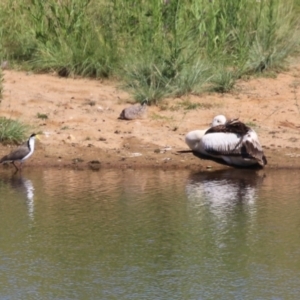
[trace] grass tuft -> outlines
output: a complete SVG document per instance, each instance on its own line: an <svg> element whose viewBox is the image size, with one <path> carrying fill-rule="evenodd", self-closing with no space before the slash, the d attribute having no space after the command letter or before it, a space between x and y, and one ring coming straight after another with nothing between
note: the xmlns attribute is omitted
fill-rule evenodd
<svg viewBox="0 0 300 300"><path fill-rule="evenodd" d="M23 141L27 138L28 132L30 130L30 126L24 124L17 120L9 119L4 117L0 117L0 141L1 143L10 144L18 144Z"/></svg>
<svg viewBox="0 0 300 300"><path fill-rule="evenodd" d="M4 83L3 74L1 68L0 66L0 104L3 97L3 81Z"/></svg>
<svg viewBox="0 0 300 300"><path fill-rule="evenodd" d="M230 92L234 87L238 76L234 71L223 68L224 69L219 69L213 77L211 81L211 90L216 92L225 93Z"/></svg>
<svg viewBox="0 0 300 300"><path fill-rule="evenodd" d="M37 113L37 118L44 120L48 119L48 115L46 114L41 113Z"/></svg>

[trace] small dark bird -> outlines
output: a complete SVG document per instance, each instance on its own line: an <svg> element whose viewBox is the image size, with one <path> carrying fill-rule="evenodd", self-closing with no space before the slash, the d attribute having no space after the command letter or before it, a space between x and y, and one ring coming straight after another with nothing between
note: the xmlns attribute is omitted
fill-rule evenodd
<svg viewBox="0 0 300 300"><path fill-rule="evenodd" d="M139 119L137 118L142 118L146 115L147 109L147 104L148 100L144 100L141 104L133 105L122 110L122 111L118 119L128 120Z"/></svg>
<svg viewBox="0 0 300 300"><path fill-rule="evenodd" d="M15 167L17 171L21 169L22 169L22 165L24 161L30 157L33 154L34 150L35 143L35 139L37 136L34 132L29 138L27 142L17 148L7 155L6 155L0 160L0 164L7 162L12 162ZM17 161L21 162L20 163L19 169L18 167L15 163Z"/></svg>

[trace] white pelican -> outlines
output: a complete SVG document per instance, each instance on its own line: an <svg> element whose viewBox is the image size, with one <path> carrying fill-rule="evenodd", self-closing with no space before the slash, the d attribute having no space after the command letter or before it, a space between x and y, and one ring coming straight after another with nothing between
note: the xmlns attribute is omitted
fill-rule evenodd
<svg viewBox="0 0 300 300"><path fill-rule="evenodd" d="M267 164L267 161L260 144L256 132L237 119L233 119L216 126L212 122L212 127L207 130L196 131L189 132L186 136L186 143L195 152L208 156L220 159L231 165L242 166L249 166L258 164L262 167ZM220 119L218 115L214 120L217 118Z"/></svg>
<svg viewBox="0 0 300 300"><path fill-rule="evenodd" d="M191 150L196 151L199 147L199 143L201 139L209 128L208 128L204 130L193 130L186 134L185 139L186 144L188 145ZM211 127L213 127L227 123L226 122L226 117L223 115L219 115L215 117L214 118L211 124Z"/></svg>

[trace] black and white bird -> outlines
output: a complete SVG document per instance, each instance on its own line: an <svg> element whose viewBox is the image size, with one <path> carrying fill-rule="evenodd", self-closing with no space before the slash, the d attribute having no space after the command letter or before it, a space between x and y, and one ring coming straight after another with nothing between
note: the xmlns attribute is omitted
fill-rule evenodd
<svg viewBox="0 0 300 300"><path fill-rule="evenodd" d="M17 171L21 169L22 169L23 162L26 160L33 154L35 146L35 139L37 136L34 132L29 138L27 142L17 148L7 155L6 155L0 159L0 164L8 162L12 162L15 167ZM20 163L19 167L14 163L18 161L20 162Z"/></svg>
<svg viewBox="0 0 300 300"><path fill-rule="evenodd" d="M264 154L256 132L237 119L234 119L227 121L225 117L217 116L214 120L217 118L221 120L221 124L217 125L213 122L212 126L207 130L198 131L197 134L189 132L186 136L186 144L194 151L207 156L221 159L228 164L238 166L249 166L259 164L262 168L267 164L267 160ZM189 145L193 144L192 147Z"/></svg>
<svg viewBox="0 0 300 300"><path fill-rule="evenodd" d="M201 130L194 130L187 133L185 137L185 141L187 145L188 145L190 149L197 152L201 139L209 128L205 128L207 129ZM212 127L213 127L227 123L226 122L226 117L223 115L217 115L212 121L210 129Z"/></svg>
<svg viewBox="0 0 300 300"><path fill-rule="evenodd" d="M118 119L129 120L144 118L146 114L147 110L147 106L148 100L145 100L140 104L133 105L122 110L122 111Z"/></svg>

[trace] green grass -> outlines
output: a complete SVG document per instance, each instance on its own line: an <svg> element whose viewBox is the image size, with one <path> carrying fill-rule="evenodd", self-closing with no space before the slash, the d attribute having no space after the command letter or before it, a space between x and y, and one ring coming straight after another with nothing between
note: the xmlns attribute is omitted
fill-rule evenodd
<svg viewBox="0 0 300 300"><path fill-rule="evenodd" d="M0 66L0 104L3 97L3 80L4 82L2 71Z"/></svg>
<svg viewBox="0 0 300 300"><path fill-rule="evenodd" d="M218 69L214 75L211 81L211 90L216 92L225 93L230 91L234 88L237 78L238 80L239 75L234 72L236 71L224 69Z"/></svg>
<svg viewBox="0 0 300 300"><path fill-rule="evenodd" d="M28 138L28 133L31 128L27 125L17 120L9 119L4 117L0 117L0 142L3 143L8 144L12 143L17 144L23 141L27 138Z"/></svg>
<svg viewBox="0 0 300 300"><path fill-rule="evenodd" d="M46 114L41 113L37 113L37 118L44 120L48 119L48 115Z"/></svg>
<svg viewBox="0 0 300 300"><path fill-rule="evenodd" d="M137 101L148 99L149 104L157 103L166 97L200 93L208 87L220 92L226 92L234 88L237 79L246 74L262 74L271 70L279 70L284 65L286 57L298 49L300 0L262 0L258 1L240 0L197 0L192 1L174 0L168 1L146 0L110 0L67 0L63 1L51 0L5 0L0 2L0 59L5 59L24 68L40 72L56 71L59 76L86 76L99 78L112 77L121 80Z"/></svg>
<svg viewBox="0 0 300 300"><path fill-rule="evenodd" d="M248 127L253 128L258 128L258 125L254 122L250 121L245 123Z"/></svg>

